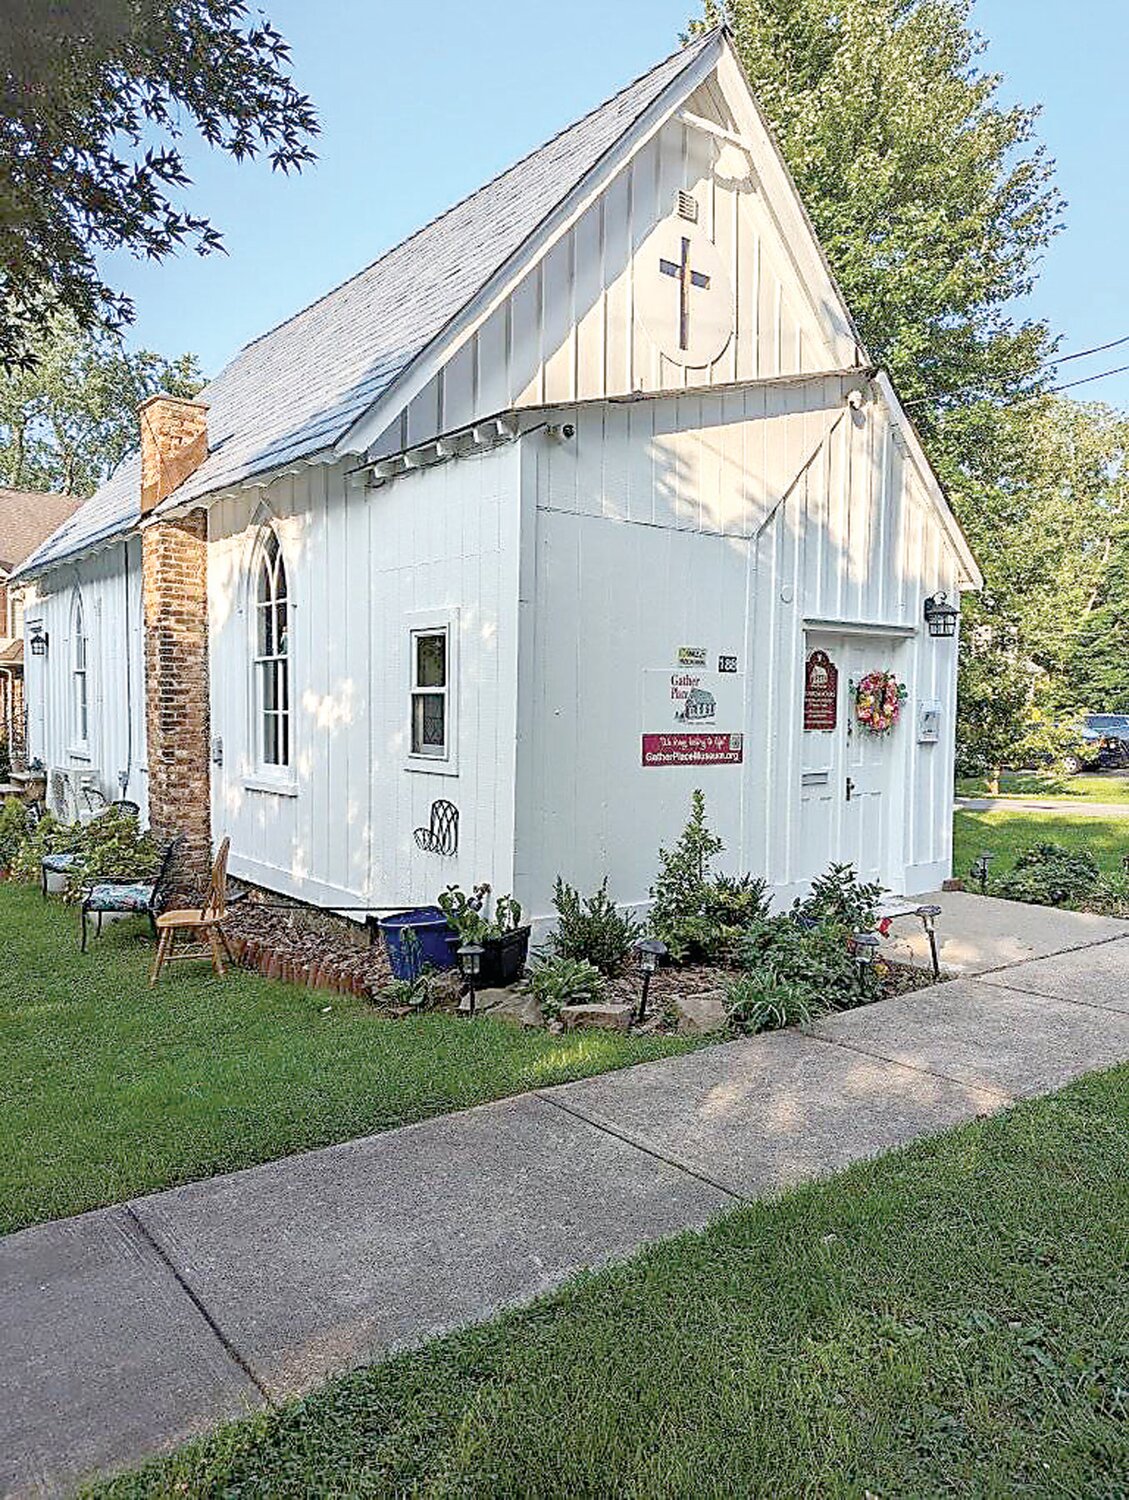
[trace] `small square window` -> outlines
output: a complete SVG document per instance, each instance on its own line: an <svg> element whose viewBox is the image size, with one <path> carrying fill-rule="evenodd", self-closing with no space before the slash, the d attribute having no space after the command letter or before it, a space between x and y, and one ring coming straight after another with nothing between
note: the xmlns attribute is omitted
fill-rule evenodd
<svg viewBox="0 0 1129 1500"><path fill-rule="evenodd" d="M435 759L447 759L449 755L448 650L448 630L444 628L412 631L411 755Z"/></svg>

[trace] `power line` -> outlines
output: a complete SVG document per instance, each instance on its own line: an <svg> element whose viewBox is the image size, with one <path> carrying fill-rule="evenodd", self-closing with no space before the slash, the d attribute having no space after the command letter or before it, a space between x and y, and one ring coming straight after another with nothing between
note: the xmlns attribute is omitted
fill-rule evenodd
<svg viewBox="0 0 1129 1500"><path fill-rule="evenodd" d="M1129 364L1075 380L1049 388L1046 394L1058 392L1129 371Z"/></svg>
<svg viewBox="0 0 1129 1500"><path fill-rule="evenodd" d="M1121 346L1129 342L1129 334L1113 341L1069 354L1047 362L1047 367L1053 367L1066 362Z"/></svg>

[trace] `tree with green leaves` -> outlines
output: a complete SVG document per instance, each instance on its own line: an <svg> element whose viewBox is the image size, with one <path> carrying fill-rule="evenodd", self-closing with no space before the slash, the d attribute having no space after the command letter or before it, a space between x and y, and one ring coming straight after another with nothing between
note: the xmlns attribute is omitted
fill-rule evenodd
<svg viewBox="0 0 1129 1500"><path fill-rule="evenodd" d="M82 496L89 495L139 443L138 405L157 391L190 398L204 385L195 356L188 353L170 361L148 351L129 352L118 336L104 329L91 333L81 332L72 316L56 312L30 345L30 366L0 374L0 483L16 488L52 490Z"/></svg>
<svg viewBox="0 0 1129 1500"><path fill-rule="evenodd" d="M133 316L131 301L102 281L97 254L119 248L155 260L189 245L205 255L221 247L221 236L207 219L174 200L190 184L178 142L191 124L208 144L241 161L264 152L278 171L298 170L314 158L310 140L319 129L313 105L291 80L288 45L267 19L238 0L87 0L81 4L48 4L41 0L7 0L0 37L0 367L28 362L30 340L58 307L71 313L81 329L122 328Z"/></svg>

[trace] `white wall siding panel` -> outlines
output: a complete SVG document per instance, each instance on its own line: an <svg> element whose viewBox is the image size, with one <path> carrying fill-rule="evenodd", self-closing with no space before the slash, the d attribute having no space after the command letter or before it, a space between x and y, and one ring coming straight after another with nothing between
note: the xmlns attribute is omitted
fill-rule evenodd
<svg viewBox="0 0 1129 1500"><path fill-rule="evenodd" d="M212 599L211 665L213 733L223 739L223 765L213 769L213 815L216 834L232 834L232 868L250 880L325 905L429 903L449 881L512 880L518 540L517 448L506 448L416 471L369 492L348 488L343 467L315 469L272 485L260 499L227 500L213 511L209 585ZM294 603L292 635L294 785L281 791L266 788L254 765L246 569L260 521L273 517L282 541ZM414 617L458 612L457 775L408 769L409 635ZM451 800L460 810L459 857L445 858L419 850L412 832L428 825L433 800Z"/></svg>
<svg viewBox="0 0 1129 1500"><path fill-rule="evenodd" d="M125 796L139 803L147 816L147 788L140 538L135 537L48 573L39 581L27 602L26 622L40 622L50 638L48 656L39 658L26 651L26 674L30 756L40 758L50 768L68 768L78 775L90 775L109 799L123 795L121 778L125 776ZM87 644L88 737L85 746L78 741L75 706L73 621L75 598L81 598Z"/></svg>
<svg viewBox="0 0 1129 1500"><path fill-rule="evenodd" d="M721 867L765 874L784 900L816 874L799 811L806 748L802 722L802 672L812 632L838 629L857 671L892 667L910 688L903 720L880 751L886 759L885 800L874 824L884 881L907 890L931 889L948 873L956 644L929 638L920 616L924 597L941 587L956 595L959 563L878 401L856 413L846 406L848 382L837 377L788 386L578 408L571 443L533 431L522 440L524 553L517 843L517 888L538 918L548 914L555 875L590 888L608 873L617 899L642 904L654 879L657 847L678 837L694 786L706 791L712 823L727 843ZM742 722L716 725L745 734L743 766L643 768L645 671L677 668L679 646L704 646L712 671L720 654L737 654L742 680ZM934 697L944 704L941 742L917 744L917 707Z"/></svg>

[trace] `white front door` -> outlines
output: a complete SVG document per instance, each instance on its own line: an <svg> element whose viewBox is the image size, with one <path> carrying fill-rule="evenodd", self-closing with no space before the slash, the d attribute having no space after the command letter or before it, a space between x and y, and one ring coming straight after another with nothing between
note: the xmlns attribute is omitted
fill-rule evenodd
<svg viewBox="0 0 1129 1500"><path fill-rule="evenodd" d="M856 686L863 676L874 670L895 670L899 643L884 638L809 633L806 640L801 688L805 702L800 796L801 800L799 878L809 881L834 862L852 864L862 879L889 884L897 878L890 866L889 790L899 735L875 735L858 723L855 714Z"/></svg>

